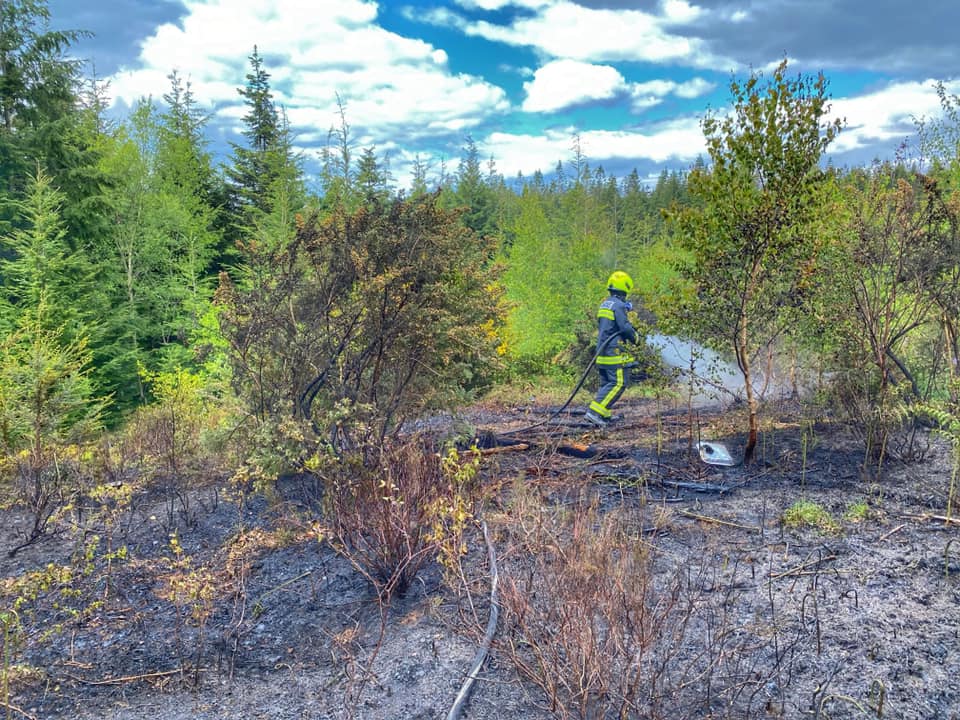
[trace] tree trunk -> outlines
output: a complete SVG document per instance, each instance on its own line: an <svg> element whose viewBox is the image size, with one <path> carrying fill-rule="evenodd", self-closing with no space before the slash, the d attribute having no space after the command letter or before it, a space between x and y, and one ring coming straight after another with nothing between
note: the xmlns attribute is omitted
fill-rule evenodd
<svg viewBox="0 0 960 720"><path fill-rule="evenodd" d="M749 418L749 431L747 443L744 450L744 465L749 464L753 459L758 437L757 401L752 385L751 368L749 356L747 324L746 317L741 315L737 346L738 363L744 379L744 388L747 402Z"/></svg>
<svg viewBox="0 0 960 720"><path fill-rule="evenodd" d="M745 388L749 417L749 431L747 443L744 450L744 464L750 463L753 459L754 453L758 439L758 423L757 400L754 394L749 369L749 362L747 368L744 372Z"/></svg>
<svg viewBox="0 0 960 720"><path fill-rule="evenodd" d="M960 390L958 390L957 383L960 378L960 339L957 326L948 313L944 313L940 321L944 330L949 366L949 376L950 380L949 389L952 408L956 411L960 404Z"/></svg>

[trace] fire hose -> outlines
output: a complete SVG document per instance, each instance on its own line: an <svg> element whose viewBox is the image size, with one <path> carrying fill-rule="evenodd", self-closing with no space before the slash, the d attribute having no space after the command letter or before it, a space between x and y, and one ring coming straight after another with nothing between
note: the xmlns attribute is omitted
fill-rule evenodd
<svg viewBox="0 0 960 720"><path fill-rule="evenodd" d="M617 332L613 334L602 343L598 347L596 351L582 374L573 390L565 402L546 419L528 426L500 433L503 436L516 435L547 424L551 422L563 412L570 404L581 389L598 358L609 347L612 342L620 337L622 333Z"/></svg>

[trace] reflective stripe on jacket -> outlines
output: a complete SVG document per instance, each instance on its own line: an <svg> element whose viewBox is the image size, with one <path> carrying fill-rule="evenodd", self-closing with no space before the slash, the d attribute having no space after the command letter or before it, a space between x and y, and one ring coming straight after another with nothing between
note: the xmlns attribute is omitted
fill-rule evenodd
<svg viewBox="0 0 960 720"><path fill-rule="evenodd" d="M637 334L627 317L628 305L624 298L612 294L602 302L598 311L598 347L601 353L596 360L597 365L619 365L631 362L635 359L621 347L621 341L627 341L634 344L637 340ZM618 339L612 340L613 335L619 335Z"/></svg>

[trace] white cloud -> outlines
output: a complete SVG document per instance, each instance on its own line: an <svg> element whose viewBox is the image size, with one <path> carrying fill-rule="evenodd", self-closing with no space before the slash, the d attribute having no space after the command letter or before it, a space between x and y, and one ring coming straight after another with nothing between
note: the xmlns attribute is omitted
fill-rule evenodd
<svg viewBox="0 0 960 720"><path fill-rule="evenodd" d="M516 7L532 9L536 9L548 4L553 0L454 0L459 6L469 9L478 9L488 11L493 11L500 10L506 7Z"/></svg>
<svg viewBox="0 0 960 720"><path fill-rule="evenodd" d="M473 21L446 10L426 14L421 18L434 23L455 28L466 34L516 46L531 47L553 58L565 58L591 62L618 61L622 60L658 63L678 63L688 66L733 69L737 64L731 60L714 56L699 39L675 33L669 28L693 21L703 13L700 9L682 0L663 0L658 13L635 10L594 9L582 6L568 0L555 0L538 6L534 15L517 16L510 25L499 25L485 20Z"/></svg>
<svg viewBox="0 0 960 720"><path fill-rule="evenodd" d="M524 83L523 87L527 94L521 109L528 112L550 112L586 101L601 100L612 98L626 89L626 83L619 71L609 65L596 65L573 60L556 60L548 63L537 70L532 80Z"/></svg>
<svg viewBox="0 0 960 720"><path fill-rule="evenodd" d="M673 91L676 96L686 99L692 99L706 94L712 91L716 86L716 84L698 77L685 82L677 84Z"/></svg>
<svg viewBox="0 0 960 720"><path fill-rule="evenodd" d="M690 4L684 0L662 0L661 5L664 15L669 21L679 23L688 23L700 17L703 13L702 9L696 6Z"/></svg>
<svg viewBox="0 0 960 720"><path fill-rule="evenodd" d="M914 133L916 119L941 115L940 101L935 91L935 80L928 80L923 82L904 82L892 83L883 88L861 96L835 99L832 104L831 117L845 119L845 127L828 150L832 154L856 150L880 143L895 141ZM948 92L955 93L960 92L960 80L946 84Z"/></svg>
<svg viewBox="0 0 960 720"><path fill-rule="evenodd" d="M704 139L697 118L684 118L653 127L645 131L611 130L588 130L578 132L582 152L592 165L603 164L615 159L644 160L658 162L690 163L705 152ZM529 176L536 171L551 172L559 161L567 162L571 157L571 142L575 129L547 130L541 135L494 132L483 142L484 153L495 157L499 171L507 178L520 173Z"/></svg>
<svg viewBox="0 0 960 720"><path fill-rule="evenodd" d="M639 83L628 83L620 72L612 66L587 63L575 60L564 59L549 62L536 71L532 80L523 84L526 96L521 108L527 112L552 112L585 102L609 100L621 95L629 95L633 112L638 112L661 103L664 97L672 94L685 99L696 98L712 90L716 85L698 77L681 83L671 80L660 79Z"/></svg>
<svg viewBox="0 0 960 720"><path fill-rule="evenodd" d="M247 58L256 44L268 70L276 99L285 106L294 130L300 137L325 136L328 128L338 124L336 98L338 93L347 106L349 124L379 131L411 126L424 133L471 127L492 113L505 111L510 107L503 90L478 77L450 72L446 52L422 40L400 36L376 25L377 4L368 0L324 0L322 9L310 0L184 0L187 12L178 25L165 24L143 42L138 67L123 70L110 79L113 96L131 104L142 96L160 97L169 90L168 74L174 69L191 84L196 97L232 117L241 101L236 90L243 85L249 68Z"/></svg>
<svg viewBox="0 0 960 720"><path fill-rule="evenodd" d="M635 84L630 85L631 107L636 114L661 103L664 97L672 94L685 99L691 99L702 95L712 90L716 85L701 78L694 78L681 84L671 80L659 79Z"/></svg>

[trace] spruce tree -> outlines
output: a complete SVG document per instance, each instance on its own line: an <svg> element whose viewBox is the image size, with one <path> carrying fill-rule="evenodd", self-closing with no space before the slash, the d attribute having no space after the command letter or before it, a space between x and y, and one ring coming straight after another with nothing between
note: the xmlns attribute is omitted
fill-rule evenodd
<svg viewBox="0 0 960 720"><path fill-rule="evenodd" d="M245 145L232 142L232 162L226 169L230 206L235 223L242 226L251 222L251 213L268 213L268 188L274 180L275 167L270 164L269 155L276 147L280 138L280 120L273 98L269 80L270 76L263 67L263 61L255 46L249 58L250 70L246 76L247 85L237 89L248 109L243 118Z"/></svg>
<svg viewBox="0 0 960 720"><path fill-rule="evenodd" d="M86 334L86 326L89 320L87 298L91 292L92 268L84 255L70 247L60 213L64 198L44 172L38 169L29 179L25 200L16 204L19 211L15 229L0 239L0 275L4 279L0 291L0 321L4 330L11 331L21 323L22 318L29 317L43 330L61 328L67 339L72 340Z"/></svg>
<svg viewBox="0 0 960 720"><path fill-rule="evenodd" d="M489 236L495 234L496 230L493 194L486 183L482 173L478 149L473 139L468 135L456 177L456 190L454 196L455 204L464 208L463 223L480 236Z"/></svg>

